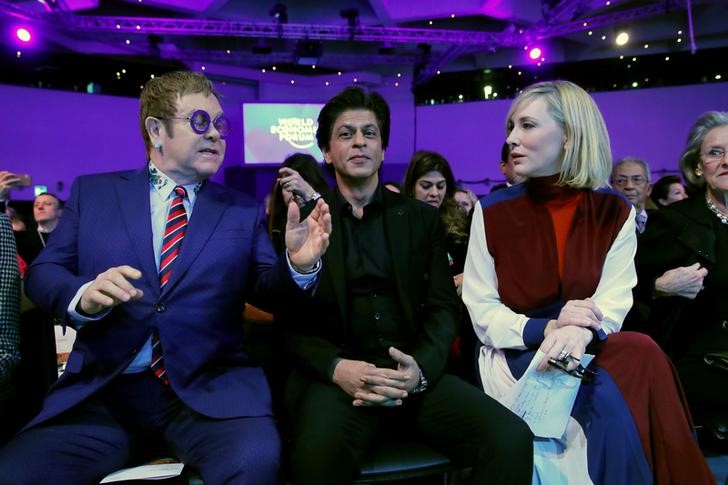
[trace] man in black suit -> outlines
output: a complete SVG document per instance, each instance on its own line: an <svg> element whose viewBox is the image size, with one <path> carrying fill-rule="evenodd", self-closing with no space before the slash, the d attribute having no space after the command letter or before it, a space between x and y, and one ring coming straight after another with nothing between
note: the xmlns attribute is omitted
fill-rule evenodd
<svg viewBox="0 0 728 485"><path fill-rule="evenodd" d="M444 372L459 316L459 305L445 253L445 234L436 209L382 188L377 177L389 139L389 107L380 95L349 87L330 100L319 114L317 140L327 164L334 170L338 187L324 197L331 210L333 229L328 250L323 259L320 281L311 298L276 315L286 334L285 340L295 365L286 387L286 403L292 428L291 478L293 483L348 483L357 476L364 456L385 429L391 435L422 441L448 455L455 462L473 466L473 483L530 483L532 475L532 436L526 425L516 416L472 385Z"/></svg>

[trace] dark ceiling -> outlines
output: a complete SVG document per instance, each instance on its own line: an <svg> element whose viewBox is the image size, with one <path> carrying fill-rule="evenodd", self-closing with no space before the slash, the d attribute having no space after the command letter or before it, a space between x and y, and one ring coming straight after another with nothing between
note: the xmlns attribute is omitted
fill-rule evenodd
<svg viewBox="0 0 728 485"><path fill-rule="evenodd" d="M253 83L276 76L322 79L342 73L376 86L401 79L421 93L429 87L458 85L460 73L515 73L530 81L536 71L558 74L576 63L596 71L601 78L608 78L625 59L652 59L653 80L670 73L672 69L657 61L669 58L721 64L728 42L728 1L724 0L439 0L348 0L344 2L305 0L278 3L268 0L32 0L14 1L0 0L0 24L10 37L18 26L27 26L34 38L29 44L5 43L2 72L4 80L23 84L74 83L83 87L93 81L95 71L118 72L120 59L146 73L188 66L234 82ZM629 32L631 38L624 46L615 46L615 38L621 30ZM526 56L535 45L544 49L534 62ZM616 79L607 86L631 83L630 77ZM138 90L137 79L127 79L129 85ZM124 81L125 73L120 73L115 81Z"/></svg>

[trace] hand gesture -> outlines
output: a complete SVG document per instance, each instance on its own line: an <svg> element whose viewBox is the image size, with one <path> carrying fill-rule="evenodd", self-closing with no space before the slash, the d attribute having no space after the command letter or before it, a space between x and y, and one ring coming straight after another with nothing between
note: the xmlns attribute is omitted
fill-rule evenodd
<svg viewBox="0 0 728 485"><path fill-rule="evenodd" d="M457 294L462 297L463 272L453 277L456 290Z"/></svg>
<svg viewBox="0 0 728 485"><path fill-rule="evenodd" d="M603 314L591 299L589 298L582 300L569 300L562 308L557 320L551 320L546 327L545 334L546 336L550 331L567 326L574 326L590 328L598 331L601 327L601 322L603 319Z"/></svg>
<svg viewBox="0 0 728 485"><path fill-rule="evenodd" d="M353 405L357 406L384 406L401 405L403 401L419 384L419 366L413 357L400 351L393 347L389 347L389 355L397 364L397 369L379 368L370 369L364 374L363 379L365 386L355 393Z"/></svg>
<svg viewBox="0 0 728 485"><path fill-rule="evenodd" d="M5 171L0 171L0 200L7 200L10 189L21 185L21 181L17 174L11 172Z"/></svg>
<svg viewBox="0 0 728 485"><path fill-rule="evenodd" d="M350 396L354 398L353 406L398 406L402 404L402 399L406 397L407 393L404 389L406 381L404 373L390 369L379 368L370 363L346 359L341 359L335 367L332 379L334 383Z"/></svg>
<svg viewBox="0 0 728 485"><path fill-rule="evenodd" d="M303 273L308 272L315 266L328 247L330 234L332 229L331 217L328 205L320 198L311 214L301 223L300 218L300 210L297 204L289 204L287 211L287 220L285 236L285 241L290 260L296 270Z"/></svg>
<svg viewBox="0 0 728 485"><path fill-rule="evenodd" d="M571 356L568 360L567 370L570 371L574 369L578 366L587 346L593 337L591 332L587 328L571 325L553 329L546 337L539 349L546 354L537 368L538 371L545 370L548 366L549 359L563 360L565 355Z"/></svg>
<svg viewBox="0 0 728 485"><path fill-rule="evenodd" d="M142 273L138 270L128 265L123 266L113 267L98 275L91 285L86 288L79 301L78 306L83 313L87 315L94 315L122 303L138 299L143 296L142 290L135 288L128 280L137 280L142 277Z"/></svg>
<svg viewBox="0 0 728 485"><path fill-rule="evenodd" d="M703 281L708 272L706 268L701 267L698 262L690 266L676 268L667 271L661 276L655 280L655 289L658 294L662 296L680 296L689 299L694 299L703 288Z"/></svg>
<svg viewBox="0 0 728 485"><path fill-rule="evenodd" d="M283 191L289 192L299 206L304 205L313 195L315 191L303 178L297 171L289 167L282 167L279 171L278 183Z"/></svg>

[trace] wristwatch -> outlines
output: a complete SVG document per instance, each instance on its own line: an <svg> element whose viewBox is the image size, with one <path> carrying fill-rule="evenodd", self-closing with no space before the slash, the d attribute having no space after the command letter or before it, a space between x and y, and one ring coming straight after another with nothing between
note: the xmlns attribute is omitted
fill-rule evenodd
<svg viewBox="0 0 728 485"><path fill-rule="evenodd" d="M418 394L424 392L427 388L428 384L428 380L425 377L423 373L421 368L419 368L419 380L417 386L409 393L412 394Z"/></svg>

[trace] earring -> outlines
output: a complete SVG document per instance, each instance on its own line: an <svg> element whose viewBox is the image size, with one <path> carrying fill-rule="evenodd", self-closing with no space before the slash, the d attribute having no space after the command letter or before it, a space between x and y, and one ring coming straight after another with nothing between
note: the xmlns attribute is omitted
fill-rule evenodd
<svg viewBox="0 0 728 485"><path fill-rule="evenodd" d="M701 169L700 168L696 168L695 171L695 175L699 177L703 175L703 173Z"/></svg>
<svg viewBox="0 0 728 485"><path fill-rule="evenodd" d="M161 153L162 151L162 144L160 143L156 143L155 145L154 143L154 148Z"/></svg>

